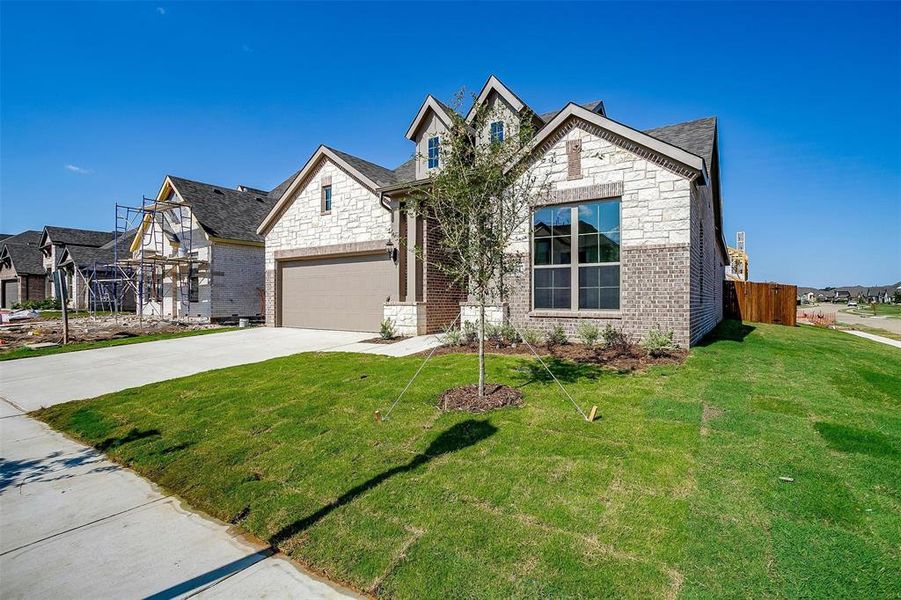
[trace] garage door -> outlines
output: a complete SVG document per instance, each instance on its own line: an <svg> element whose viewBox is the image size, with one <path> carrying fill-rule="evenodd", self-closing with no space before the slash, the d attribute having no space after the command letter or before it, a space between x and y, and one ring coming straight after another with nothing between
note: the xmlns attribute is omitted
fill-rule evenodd
<svg viewBox="0 0 901 600"><path fill-rule="evenodd" d="M282 326L355 331L378 331L383 315L383 305L394 289L394 279L397 275L392 261L383 253L285 262L280 265L280 322Z"/></svg>
<svg viewBox="0 0 901 600"><path fill-rule="evenodd" d="M18 296L18 281L14 279L12 280L6 280L2 282L2 308L11 308L13 304L17 303L19 301Z"/></svg>

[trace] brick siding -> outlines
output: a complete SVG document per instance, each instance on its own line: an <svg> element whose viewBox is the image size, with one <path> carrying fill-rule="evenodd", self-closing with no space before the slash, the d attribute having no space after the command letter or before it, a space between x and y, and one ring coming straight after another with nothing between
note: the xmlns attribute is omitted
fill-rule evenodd
<svg viewBox="0 0 901 600"><path fill-rule="evenodd" d="M428 258L425 271L425 298L427 303L426 316L426 333L433 333L443 331L456 319L460 310L460 303L466 300L466 293L458 286L453 284L450 278L433 264L440 260L445 253L440 245L442 233L438 223L433 219L428 219L426 225L425 253Z"/></svg>

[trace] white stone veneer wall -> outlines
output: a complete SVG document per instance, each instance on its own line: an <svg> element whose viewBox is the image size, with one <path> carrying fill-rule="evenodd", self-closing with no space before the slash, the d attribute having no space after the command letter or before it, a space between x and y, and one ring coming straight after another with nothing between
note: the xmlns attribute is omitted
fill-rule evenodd
<svg viewBox="0 0 901 600"><path fill-rule="evenodd" d="M384 319L390 319L394 325L395 331L398 335L405 336L425 335L427 323L426 317L427 315L425 303L420 302L418 303L386 303L384 306Z"/></svg>
<svg viewBox="0 0 901 600"><path fill-rule="evenodd" d="M507 305L486 305L485 310L485 321L486 325L502 325L505 321L507 313ZM462 303L460 307L461 314L458 326L462 326L462 324L469 322L477 326L479 321L479 308L478 304L470 303Z"/></svg>

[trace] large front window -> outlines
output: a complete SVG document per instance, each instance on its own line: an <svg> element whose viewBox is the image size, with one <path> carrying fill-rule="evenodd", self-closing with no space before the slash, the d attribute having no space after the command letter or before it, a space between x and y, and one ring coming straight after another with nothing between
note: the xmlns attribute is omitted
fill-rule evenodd
<svg viewBox="0 0 901 600"><path fill-rule="evenodd" d="M620 200L609 200L562 207L547 207L536 210L533 216L533 304L535 309L575 310L619 310L620 304Z"/></svg>

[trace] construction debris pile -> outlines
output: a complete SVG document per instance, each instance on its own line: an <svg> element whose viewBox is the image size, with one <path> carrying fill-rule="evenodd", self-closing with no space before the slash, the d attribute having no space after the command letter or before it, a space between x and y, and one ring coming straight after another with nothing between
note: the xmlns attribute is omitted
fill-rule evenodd
<svg viewBox="0 0 901 600"><path fill-rule="evenodd" d="M118 315L91 316L69 319L69 343L101 341L162 333L207 329L220 327L219 325L188 319L173 320L151 319L144 317L142 321L137 315ZM0 352L33 345L59 344L62 340L62 319L35 318L4 323L0 328Z"/></svg>

